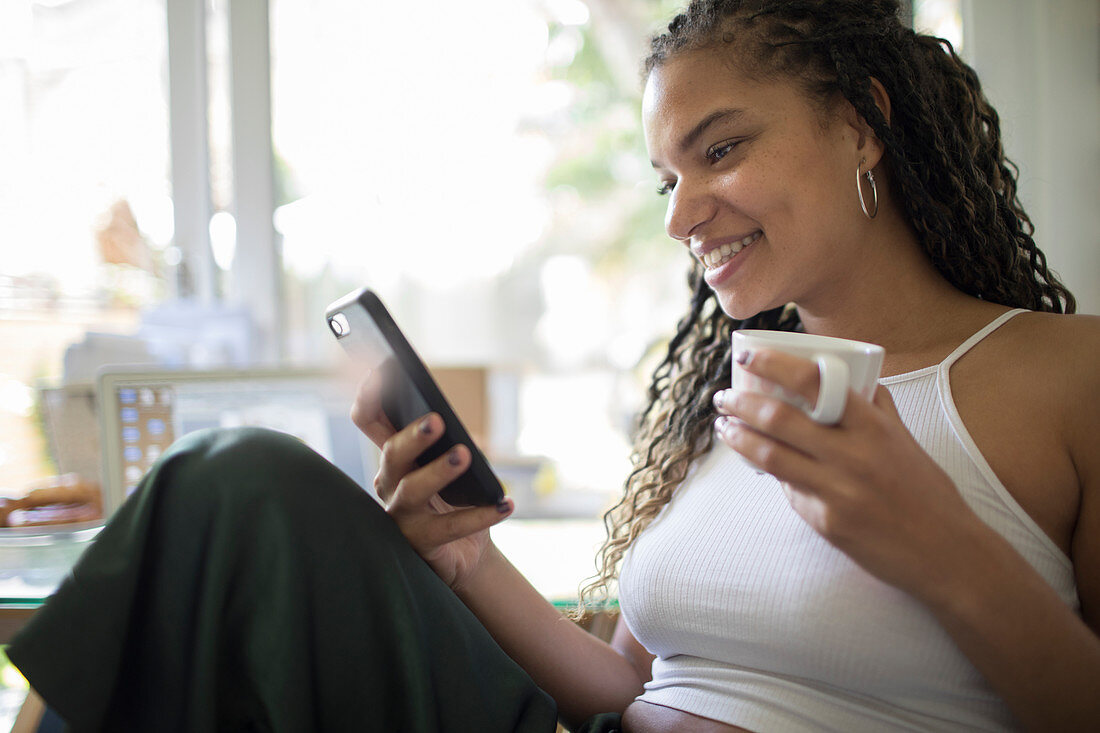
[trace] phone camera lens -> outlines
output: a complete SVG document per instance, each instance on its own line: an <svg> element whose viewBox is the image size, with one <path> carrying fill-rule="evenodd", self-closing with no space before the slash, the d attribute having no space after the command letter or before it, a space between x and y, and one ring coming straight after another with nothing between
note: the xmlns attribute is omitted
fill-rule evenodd
<svg viewBox="0 0 1100 733"><path fill-rule="evenodd" d="M331 329L338 339L347 335L350 331L350 326L344 313L337 313L329 319L329 324Z"/></svg>

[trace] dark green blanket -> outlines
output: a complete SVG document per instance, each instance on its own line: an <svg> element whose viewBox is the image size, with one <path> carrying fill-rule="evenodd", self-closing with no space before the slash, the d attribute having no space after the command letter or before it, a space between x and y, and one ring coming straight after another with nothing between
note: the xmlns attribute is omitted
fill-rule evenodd
<svg viewBox="0 0 1100 733"><path fill-rule="evenodd" d="M244 429L195 433L174 444L112 520L61 587L10 645L9 656L48 703L77 731L534 731L548 733L555 729L555 704L497 645L469 611L410 548L388 516L361 488L294 438L268 431Z"/></svg>

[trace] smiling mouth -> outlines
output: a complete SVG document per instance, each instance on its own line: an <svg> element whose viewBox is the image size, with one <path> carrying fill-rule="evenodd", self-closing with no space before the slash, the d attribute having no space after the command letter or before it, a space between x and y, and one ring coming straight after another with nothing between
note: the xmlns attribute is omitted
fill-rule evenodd
<svg viewBox="0 0 1100 733"><path fill-rule="evenodd" d="M723 245L707 252L700 258L707 269L713 269L721 266L737 255L742 250L756 241L762 235L762 231L757 231L752 234L738 241Z"/></svg>

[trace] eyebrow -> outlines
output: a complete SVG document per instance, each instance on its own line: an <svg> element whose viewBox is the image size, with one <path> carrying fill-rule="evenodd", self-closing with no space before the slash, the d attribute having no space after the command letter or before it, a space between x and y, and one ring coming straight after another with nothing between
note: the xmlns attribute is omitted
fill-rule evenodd
<svg viewBox="0 0 1100 733"><path fill-rule="evenodd" d="M726 108L713 111L705 117L681 138L679 145L680 152L687 152L698 140L709 127L718 122L722 122L739 118L744 114L743 110L735 108ZM656 161L650 161L654 167L660 167Z"/></svg>

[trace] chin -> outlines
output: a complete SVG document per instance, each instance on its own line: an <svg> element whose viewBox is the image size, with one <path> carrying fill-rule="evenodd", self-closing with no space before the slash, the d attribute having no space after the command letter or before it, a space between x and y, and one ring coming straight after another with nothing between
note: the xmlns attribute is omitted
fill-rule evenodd
<svg viewBox="0 0 1100 733"><path fill-rule="evenodd" d="M716 291L716 296L718 303L722 310L730 317L737 320L745 320L754 316L767 309L746 303L731 294L726 294Z"/></svg>

